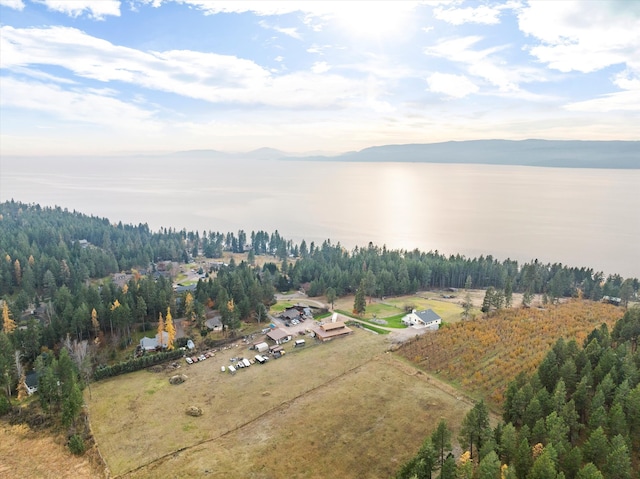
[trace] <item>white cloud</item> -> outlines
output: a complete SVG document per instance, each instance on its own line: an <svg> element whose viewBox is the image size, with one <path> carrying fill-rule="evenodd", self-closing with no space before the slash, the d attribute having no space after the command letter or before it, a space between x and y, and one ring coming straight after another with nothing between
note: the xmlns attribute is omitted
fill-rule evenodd
<svg viewBox="0 0 640 479"><path fill-rule="evenodd" d="M46 5L49 10L60 12L72 17L78 17L87 11L88 17L99 20L107 16L120 16L120 0L32 0L32 1Z"/></svg>
<svg viewBox="0 0 640 479"><path fill-rule="evenodd" d="M616 111L625 111L640 112L640 90L625 91L606 94L593 99L578 102L570 103L564 106L566 110L578 112L591 112L602 113Z"/></svg>
<svg viewBox="0 0 640 479"><path fill-rule="evenodd" d="M23 1L21 0L0 0L0 7L2 6L22 11L24 9L25 5Z"/></svg>
<svg viewBox="0 0 640 479"><path fill-rule="evenodd" d="M277 62L282 62L284 59L285 58L281 56L277 56L273 59Z"/></svg>
<svg viewBox="0 0 640 479"><path fill-rule="evenodd" d="M471 81L464 75L459 75L439 73L434 73L427 78L429 88L432 92L441 93L454 98L463 98L479 90L478 86Z"/></svg>
<svg viewBox="0 0 640 479"><path fill-rule="evenodd" d="M640 90L640 75L634 75L631 71L627 70L628 71L621 72L616 75L613 80L613 83L620 88L626 90Z"/></svg>
<svg viewBox="0 0 640 479"><path fill-rule="evenodd" d="M308 48L306 49L307 53L312 53L317 54L324 55L324 51L332 47L330 46L332 45L321 45L313 44Z"/></svg>
<svg viewBox="0 0 640 479"><path fill-rule="evenodd" d="M624 1L620 2L599 2L566 1L562 2L532 2L521 10L518 16L520 30L540 42L529 49L530 53L540 61L547 64L551 68L564 72L577 71L586 73L596 71L617 64L624 64L636 71L640 71L640 9L637 2Z"/></svg>
<svg viewBox="0 0 640 479"><path fill-rule="evenodd" d="M377 10L384 9L390 11L411 11L423 2L415 1L380 1L369 3L351 0L341 1L254 1L238 1L184 0L142 0L146 3L152 3L155 7L166 2L172 1L193 6L201 10L206 14L231 13L245 13L250 12L259 16L269 16L282 15L299 12L314 17L331 17L349 12L366 12L371 11L372 7ZM352 20L357 21L356 16ZM305 21L311 21L308 17Z"/></svg>
<svg viewBox="0 0 640 479"><path fill-rule="evenodd" d="M514 10L521 7L521 3L513 0L503 4L486 5L482 5L475 7L467 7L461 8L457 6L448 7L448 8L440 7L434 8L434 17L438 19L454 25L460 25L470 23L490 25L500 24L500 16L503 10Z"/></svg>
<svg viewBox="0 0 640 479"><path fill-rule="evenodd" d="M76 82L70 79L54 75L38 70L30 68L20 67L15 67L15 65L12 69L13 73L18 73L41 81L63 84L76 84Z"/></svg>
<svg viewBox="0 0 640 479"><path fill-rule="evenodd" d="M315 62L312 67L312 72L317 74L321 74L326 72L330 70L331 67L325 62Z"/></svg>
<svg viewBox="0 0 640 479"><path fill-rule="evenodd" d="M288 28L271 25L265 21L260 21L259 24L262 28L276 31L296 39L301 40L302 38L296 28L292 27Z"/></svg>
<svg viewBox="0 0 640 479"><path fill-rule="evenodd" d="M568 111L595 112L599 113L615 111L636 111L640 112L640 78L632 72L628 70L614 75L612 82L624 91L614 92L602 95L596 98L567 104L563 107Z"/></svg>
<svg viewBox="0 0 640 479"><path fill-rule="evenodd" d="M180 50L157 52L145 52L126 47L114 45L107 41L90 36L76 29L63 27L20 29L6 26L1 28L0 47L3 53L0 62L1 68L14 69L36 64L57 66L67 69L77 76L105 82L123 82L149 89L174 93L183 96L213 102L244 104L261 104L284 108L339 108L348 106L363 98L359 81L332 74L315 74L311 72L300 72L277 76L253 62L233 56Z"/></svg>
<svg viewBox="0 0 640 479"><path fill-rule="evenodd" d="M508 45L495 46L483 49L475 49L471 47L484 40L482 36L469 36L442 40L435 45L425 48L425 54L463 64L468 74L481 78L492 85L498 88L500 92L521 92L520 84L529 82L546 81L546 75L542 70L535 67L509 64L499 56L499 52L508 48Z"/></svg>
<svg viewBox="0 0 640 479"><path fill-rule="evenodd" d="M98 124L111 127L115 125L121 128L129 126L140 128L143 122L148 126L152 124L153 112L141 108L133 104L121 101L113 97L111 90L82 89L63 90L60 86L32 81L25 82L5 75L2 79L2 88L0 92L0 104L4 108L22 108L47 113L65 121L76 121L93 124Z"/></svg>
<svg viewBox="0 0 640 479"><path fill-rule="evenodd" d="M484 5L477 7L455 8L456 7L446 9L441 7L434 9L434 17L438 19L454 25L459 25L467 23L475 23L491 25L500 23L500 10L494 7Z"/></svg>

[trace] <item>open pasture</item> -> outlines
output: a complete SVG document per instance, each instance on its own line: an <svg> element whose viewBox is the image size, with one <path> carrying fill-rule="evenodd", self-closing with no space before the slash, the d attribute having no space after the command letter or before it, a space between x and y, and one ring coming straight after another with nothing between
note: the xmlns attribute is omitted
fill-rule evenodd
<svg viewBox="0 0 640 479"><path fill-rule="evenodd" d="M294 349L289 344L285 357L239 371L235 376L219 371L231 356L253 357L253 352L240 347L218 353L214 358L177 370L189 379L178 387L169 385L168 379L174 372L153 373L144 370L94 384L92 400L88 399L93 429L98 446L114 476L131 478L164 477L276 478L281 477L390 477L401 464L416 452L424 438L443 416L454 429L471 405L436 387L428 376L385 351L388 346L384 338L364 331L355 331L353 335L323 344L309 344L304 348ZM202 408L202 417L187 417L185 409L192 405Z"/></svg>
<svg viewBox="0 0 640 479"><path fill-rule="evenodd" d="M418 294L386 298L384 299L374 298L370 304L367 296L367 309L362 319L385 318L395 316L406 312L406 308L410 307L417 310L431 309L439 315L445 323L458 322L461 318L462 308L460 304L463 300L463 296L459 294L457 302L450 300L447 301L438 299L434 294L427 295L419 292ZM340 309L346 311L353 311L354 295L339 298L335 303L335 309Z"/></svg>

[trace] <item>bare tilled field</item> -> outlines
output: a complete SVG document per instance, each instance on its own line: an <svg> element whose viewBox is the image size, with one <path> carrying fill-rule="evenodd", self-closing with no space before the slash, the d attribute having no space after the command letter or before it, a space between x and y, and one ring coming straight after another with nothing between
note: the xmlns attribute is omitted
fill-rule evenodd
<svg viewBox="0 0 640 479"><path fill-rule="evenodd" d="M142 371L98 383L93 386L93 399L88 401L96 441L113 475L130 478L159 477L277 478L282 477L387 477L394 474L400 464L414 454L425 437L443 416L455 430L470 404L435 386L432 379L386 351L388 343L383 337L357 330L353 335L322 344L311 344L295 350L289 343L286 356L263 365L255 364L232 375L219 370L233 356L253 357L254 352L240 347L221 352L203 362L188 366L184 362L178 372L189 376L184 384L172 386L167 379L177 371L154 373ZM184 414L189 405L203 409L202 417L192 417Z"/></svg>

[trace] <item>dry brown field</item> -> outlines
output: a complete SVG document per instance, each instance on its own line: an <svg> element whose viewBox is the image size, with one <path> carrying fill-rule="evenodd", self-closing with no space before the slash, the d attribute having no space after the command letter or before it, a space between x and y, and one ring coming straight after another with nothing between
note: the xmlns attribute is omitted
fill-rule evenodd
<svg viewBox="0 0 640 479"><path fill-rule="evenodd" d="M98 466L92 464L90 454L79 458L70 453L64 442L64 436L53 436L46 431L32 431L27 425L10 425L5 422L0 422L0 477L4 478L53 479L86 479L103 477Z"/></svg>
<svg viewBox="0 0 640 479"><path fill-rule="evenodd" d="M94 384L91 401L87 397L95 439L114 477L303 478L375 478L392 476L401 464L415 453L423 440L443 416L455 430L471 403L454 390L439 388L432 378L386 350L388 343L384 337L357 330L351 336L294 350L289 343L286 356L263 365L256 364L233 375L219 371L231 356L248 356L253 352L241 347L221 352L204 362L188 366L184 363L178 371L187 375L189 380L178 386L169 385L168 379L175 371L155 373L141 371ZM185 415L185 409L192 405L203 408L203 415L196 418Z"/></svg>

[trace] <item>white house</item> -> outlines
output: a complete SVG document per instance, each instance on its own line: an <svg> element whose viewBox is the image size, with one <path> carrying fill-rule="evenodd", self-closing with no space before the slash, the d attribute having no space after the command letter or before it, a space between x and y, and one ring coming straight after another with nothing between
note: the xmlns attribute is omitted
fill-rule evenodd
<svg viewBox="0 0 640 479"><path fill-rule="evenodd" d="M414 310L402 318L402 323L408 326L428 327L426 328L437 330L442 322L441 317L432 310L430 309L419 311Z"/></svg>

